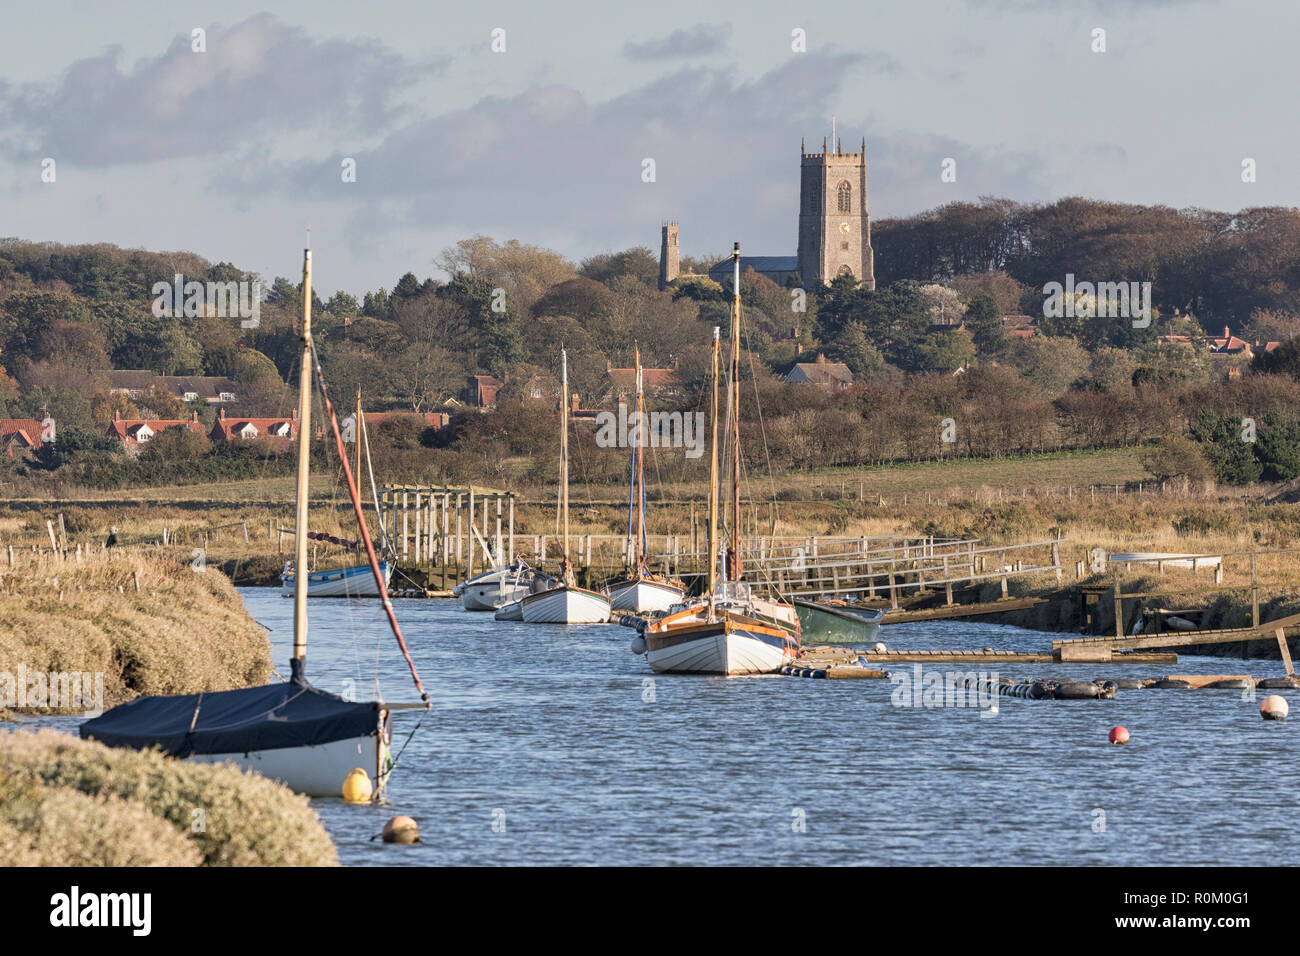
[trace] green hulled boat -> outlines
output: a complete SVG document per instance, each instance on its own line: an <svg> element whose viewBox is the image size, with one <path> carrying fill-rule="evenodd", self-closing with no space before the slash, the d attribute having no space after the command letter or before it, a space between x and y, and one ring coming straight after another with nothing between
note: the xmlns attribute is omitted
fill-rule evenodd
<svg viewBox="0 0 1300 956"><path fill-rule="evenodd" d="M802 640L805 645L819 644L868 645L875 643L884 610L850 605L836 601L815 602L796 598L793 603L802 629Z"/></svg>

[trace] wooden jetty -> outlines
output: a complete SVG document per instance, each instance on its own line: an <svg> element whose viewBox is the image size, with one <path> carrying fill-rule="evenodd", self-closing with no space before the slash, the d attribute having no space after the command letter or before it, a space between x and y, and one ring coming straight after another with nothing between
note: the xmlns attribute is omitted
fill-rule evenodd
<svg viewBox="0 0 1300 956"><path fill-rule="evenodd" d="M967 618L1030 608L1044 604L1056 603L1068 599L1066 594L1051 597L1008 598L973 604L956 604L924 609L888 609L882 619L882 625L904 623Z"/></svg>
<svg viewBox="0 0 1300 956"><path fill-rule="evenodd" d="M828 646L814 646L805 648L797 666L826 667L864 660L867 665L907 662L930 663L1002 663L1025 664L1062 663L1052 652L1031 653L996 650L918 650L898 649L882 651L855 650ZM1177 654L1166 652L1116 654L1109 662L1141 664L1177 664Z"/></svg>
<svg viewBox="0 0 1300 956"><path fill-rule="evenodd" d="M1198 631L1174 631L1152 634L1086 637L1053 641L1053 655L1059 661L1095 662L1112 660L1112 654L1121 651L1233 643L1263 639L1276 638L1288 677L1294 674L1293 664L1286 638L1286 628L1300 628L1300 613L1249 627Z"/></svg>

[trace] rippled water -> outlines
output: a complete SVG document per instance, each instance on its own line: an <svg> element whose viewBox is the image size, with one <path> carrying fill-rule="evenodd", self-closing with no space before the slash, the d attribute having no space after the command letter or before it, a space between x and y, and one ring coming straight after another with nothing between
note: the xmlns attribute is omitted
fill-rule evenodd
<svg viewBox="0 0 1300 956"><path fill-rule="evenodd" d="M647 702L648 666L626 649L633 632L617 625L574 627L504 624L448 601L395 601L414 658L436 706L429 714L402 712L395 717L394 751L424 715L391 780L388 806L354 807L333 799L314 801L346 864L1103 864L1211 864L1300 861L1296 795L1300 774L1295 756L1300 710L1290 723L1263 722L1242 691L1121 690L1114 701L1034 701L1002 698L994 718L971 709L894 707L891 681L656 676ZM403 662L374 602L313 601L307 675L321 687L337 691L351 678L362 694L372 686L377 661L386 700L416 699ZM880 637L894 648L1046 650L1053 635L990 624L942 622L886 627ZM1280 662L1183 657L1177 665L1001 665L1003 676L1153 676L1171 672L1281 674ZM240 589L250 612L272 629L273 655L282 672L289 655L292 603L271 589ZM424 845L395 848L370 839L397 812L419 819ZM1120 722L1133 733L1128 747L1109 746L1106 732ZM794 832L800 810L807 830Z"/></svg>
<svg viewBox="0 0 1300 956"><path fill-rule="evenodd" d="M1036 701L1000 698L996 717L981 717L978 709L894 707L891 681L655 676L627 648L633 632L617 625L572 627L499 623L450 601L395 600L396 610L435 708L394 715L394 753L418 724L391 780L388 806L350 806L335 798L312 801L348 865L516 864L1051 864L1064 865L1300 863L1300 764L1294 759L1300 727L1300 692L1284 692L1296 712L1288 723L1263 722L1240 690L1121 690L1113 701ZM323 689L369 696L378 672L385 701L416 700L414 688L376 602L312 601L307 676ZM938 622L885 627L879 636L893 648L1047 650L1054 635L985 623ZM1141 677L1178 673L1281 674L1281 663L1184 656L1177 665L999 665L1002 676ZM273 589L239 589L251 614L272 629L273 660L285 674L291 646L292 603ZM424 844L388 847L372 837L398 812L418 819ZM1107 744L1108 729L1117 723L1129 728L1133 740L1126 748ZM47 723L75 732L75 720L55 719Z"/></svg>

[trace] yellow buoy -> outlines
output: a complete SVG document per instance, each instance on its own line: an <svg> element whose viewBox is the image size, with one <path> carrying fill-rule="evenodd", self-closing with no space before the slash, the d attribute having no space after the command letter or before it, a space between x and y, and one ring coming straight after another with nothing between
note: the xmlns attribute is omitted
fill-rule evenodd
<svg viewBox="0 0 1300 956"><path fill-rule="evenodd" d="M369 802L373 793L373 786L369 777L362 768L354 768L348 775L342 785L342 796L347 803L364 803Z"/></svg>

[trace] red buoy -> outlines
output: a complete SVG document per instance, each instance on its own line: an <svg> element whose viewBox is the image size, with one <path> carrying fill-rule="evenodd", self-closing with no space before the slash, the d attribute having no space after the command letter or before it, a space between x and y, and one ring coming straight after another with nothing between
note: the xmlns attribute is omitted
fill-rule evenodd
<svg viewBox="0 0 1300 956"><path fill-rule="evenodd" d="M1279 695L1269 695L1260 703L1260 716L1266 720L1285 720L1289 712L1289 706L1285 698Z"/></svg>
<svg viewBox="0 0 1300 956"><path fill-rule="evenodd" d="M1124 726L1114 726L1109 733L1109 742L1112 744L1127 744L1131 738L1129 732Z"/></svg>

